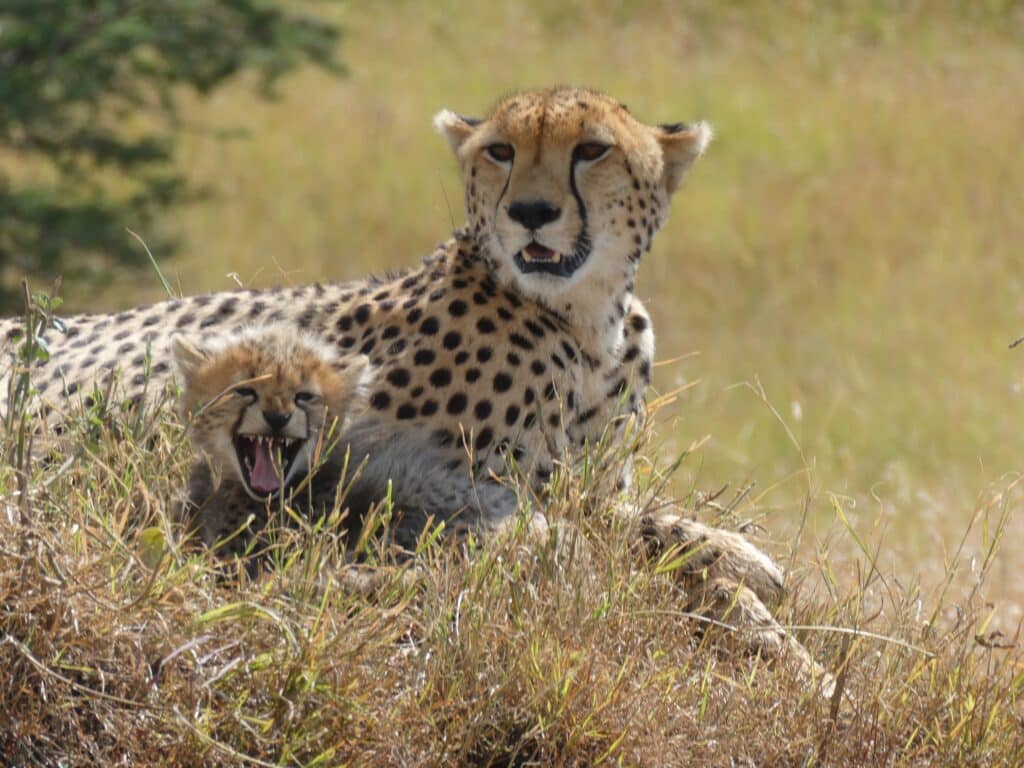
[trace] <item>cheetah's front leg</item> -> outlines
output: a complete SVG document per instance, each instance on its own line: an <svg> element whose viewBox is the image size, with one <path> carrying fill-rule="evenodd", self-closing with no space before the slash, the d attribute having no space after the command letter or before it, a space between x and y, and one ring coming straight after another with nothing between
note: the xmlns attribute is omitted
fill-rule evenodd
<svg viewBox="0 0 1024 768"><path fill-rule="evenodd" d="M811 682L824 697L832 696L836 681L811 655L796 638L776 621L769 607L779 603L784 593L784 581L781 569L765 554L738 533L712 527L670 511L646 513L636 520L638 537L648 558L678 558L678 566L673 571L688 594L686 609L702 616L707 622L701 632L715 636L716 644L752 655L792 665L798 676Z"/></svg>
<svg viewBox="0 0 1024 768"><path fill-rule="evenodd" d="M663 511L645 514L640 517L638 534L649 557L658 558L670 552L681 560L676 572L688 591L702 590L704 583L724 578L749 589L763 602L769 605L777 605L784 593L784 579L781 569L766 555L739 533L712 527L673 512Z"/></svg>

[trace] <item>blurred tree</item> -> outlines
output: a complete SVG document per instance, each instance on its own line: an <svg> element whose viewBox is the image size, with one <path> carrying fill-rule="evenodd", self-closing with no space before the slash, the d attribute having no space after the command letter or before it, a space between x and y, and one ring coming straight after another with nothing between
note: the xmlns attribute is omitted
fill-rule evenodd
<svg viewBox="0 0 1024 768"><path fill-rule="evenodd" d="M274 81L300 64L311 62L335 72L342 70L336 54L340 31L324 19L305 13L290 0L0 0L0 312L21 305L13 284L24 274L98 277L113 265L138 265L147 259L139 243L125 231L129 227L145 233L153 252L168 253L175 247L172 238L157 239L150 228L158 212L183 199L189 191L173 167L179 96L186 91L207 94L241 71L257 71L262 92L271 96Z"/></svg>

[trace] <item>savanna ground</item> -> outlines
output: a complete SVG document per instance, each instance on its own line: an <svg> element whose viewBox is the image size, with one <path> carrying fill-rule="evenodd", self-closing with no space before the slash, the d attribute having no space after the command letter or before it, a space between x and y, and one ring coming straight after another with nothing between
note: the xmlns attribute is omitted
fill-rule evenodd
<svg viewBox="0 0 1024 768"><path fill-rule="evenodd" d="M129 424L127 441L83 423L65 469L33 468L25 503L14 472L6 474L0 577L3 630L0 747L19 764L134 762L180 764L662 764L1019 764L1024 758L1021 652L1015 646L1023 607L1024 510L1017 475L1024 464L1024 348L1007 349L1024 330L1024 78L1024 10L1012 3L932 4L896 11L889 4L600 2L553 5L515 0L500 4L351 3L333 11L346 28L346 80L308 73L284 82L280 102L264 105L243 86L190 106L182 163L214 196L174 215L166 224L186 237L182 257L162 266L181 292L352 277L412 263L462 219L455 165L429 123L437 108L480 113L502 92L559 81L607 89L652 123L706 117L718 131L709 153L695 168L641 272L639 292L654 316L661 360L655 386L664 396L641 468L641 490L657 488L659 471L692 446L668 485L682 499L730 484L720 503L754 483L733 509L702 508L703 519L762 526L757 540L789 567L791 593L778 616L787 625L856 627L885 639L814 629L794 630L826 667L847 670L838 712L786 667L724 656L695 640L667 559L658 569L638 569L626 536L580 514L579 498L606 498L594 476L565 478L554 511L579 522L594 547L588 569L567 569L554 548L514 538L463 560L443 548L414 585L397 577L370 597L349 594L315 573L337 553L309 541L274 579L230 588L166 521L190 456L174 425ZM162 287L114 278L111 287L63 286L67 309L105 309L162 297ZM223 143L211 131L240 125L249 137Z"/></svg>

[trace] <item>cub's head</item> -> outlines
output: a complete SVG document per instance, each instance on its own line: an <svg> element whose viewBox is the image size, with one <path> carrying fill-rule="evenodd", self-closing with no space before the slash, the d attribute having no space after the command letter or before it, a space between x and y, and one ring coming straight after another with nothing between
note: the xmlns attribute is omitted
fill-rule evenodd
<svg viewBox="0 0 1024 768"><path fill-rule="evenodd" d="M179 408L182 418L191 422L193 440L224 477L236 476L250 496L263 500L305 477L328 438L326 433L337 418L340 427L360 409L369 360L363 355L338 356L330 347L291 328L271 326L196 342L176 335L172 342L178 382L184 388Z"/></svg>
<svg viewBox="0 0 1024 768"><path fill-rule="evenodd" d="M464 177L469 228L500 282L516 284L522 291L561 310L584 285L599 292L630 283L637 263L666 217L668 202L690 165L705 150L712 133L705 123L650 126L636 120L622 104L599 92L566 87L517 94L499 103L487 118L477 121L444 109L435 118L435 126L446 136L460 163Z"/></svg>

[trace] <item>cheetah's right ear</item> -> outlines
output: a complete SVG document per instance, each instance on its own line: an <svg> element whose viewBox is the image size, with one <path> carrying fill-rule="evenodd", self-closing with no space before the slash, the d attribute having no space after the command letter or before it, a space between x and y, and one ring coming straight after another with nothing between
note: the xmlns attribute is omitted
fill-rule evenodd
<svg viewBox="0 0 1024 768"><path fill-rule="evenodd" d="M478 119L465 117L447 109L443 109L435 115L433 122L438 132L445 136L453 152L457 153L460 147L482 121Z"/></svg>
<svg viewBox="0 0 1024 768"><path fill-rule="evenodd" d="M680 123L659 125L656 129L656 137L661 147L663 156L663 174L662 183L667 193L671 195L677 190L684 176L690 167L705 151L712 138L712 128L705 122L698 122L691 125Z"/></svg>
<svg viewBox="0 0 1024 768"><path fill-rule="evenodd" d="M182 335L172 336L172 352L175 364L182 378L186 381L192 380L202 365L209 359L208 353L188 340Z"/></svg>

